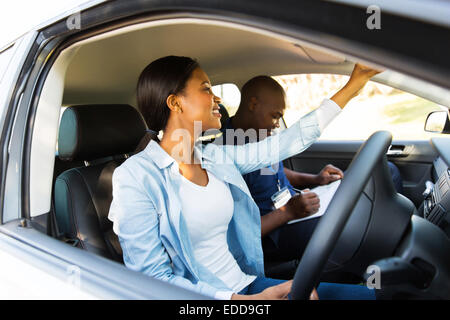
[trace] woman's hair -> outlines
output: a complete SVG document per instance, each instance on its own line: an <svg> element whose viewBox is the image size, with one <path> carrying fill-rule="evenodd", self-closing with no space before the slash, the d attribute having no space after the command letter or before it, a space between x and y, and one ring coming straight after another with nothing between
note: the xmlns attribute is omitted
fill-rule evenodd
<svg viewBox="0 0 450 320"><path fill-rule="evenodd" d="M194 70L199 67L198 62L191 58L178 56L167 56L159 59L152 62L144 69L140 75L137 86L137 100L138 108L142 115L148 127L151 131L158 132L165 129L170 114L170 110L167 105L167 97L172 94L178 94L183 91L189 78ZM147 132L140 142L136 150L138 152L144 149L151 139L157 140L156 134L152 132Z"/></svg>

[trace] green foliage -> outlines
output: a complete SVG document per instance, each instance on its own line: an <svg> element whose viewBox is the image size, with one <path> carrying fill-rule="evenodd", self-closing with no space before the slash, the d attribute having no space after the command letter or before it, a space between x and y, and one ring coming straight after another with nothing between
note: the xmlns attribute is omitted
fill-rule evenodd
<svg viewBox="0 0 450 320"><path fill-rule="evenodd" d="M382 111L386 118L388 123L393 124L397 124L409 122L418 122L425 123L426 118L429 113L433 111L437 111L441 109L437 104L419 97L414 97L414 98L402 101L384 106Z"/></svg>

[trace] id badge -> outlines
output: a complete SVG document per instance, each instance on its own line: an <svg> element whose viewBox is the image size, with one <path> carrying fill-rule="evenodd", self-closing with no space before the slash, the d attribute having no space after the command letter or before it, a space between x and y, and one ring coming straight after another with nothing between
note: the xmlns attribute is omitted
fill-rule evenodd
<svg viewBox="0 0 450 320"><path fill-rule="evenodd" d="M283 187L282 189L271 196L271 199L274 205L275 209L278 209L286 204L292 196L288 188L287 187Z"/></svg>

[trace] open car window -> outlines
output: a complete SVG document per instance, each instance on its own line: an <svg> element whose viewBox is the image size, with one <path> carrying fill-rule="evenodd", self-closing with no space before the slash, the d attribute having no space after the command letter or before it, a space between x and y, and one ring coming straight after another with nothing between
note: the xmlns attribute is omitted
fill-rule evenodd
<svg viewBox="0 0 450 320"><path fill-rule="evenodd" d="M433 111L448 110L445 107L415 95L373 81L369 81L358 96L352 99L341 113L325 130L319 140L365 140L374 132L380 130L386 130L391 132L394 140L427 140L431 137L442 135L424 131L424 125L428 114ZM303 115L317 107L324 98L331 98L337 91L343 87L348 80L348 76L332 74L301 74L297 75L287 75L273 77L284 87L286 94L287 104L284 119L288 128Z"/></svg>
<svg viewBox="0 0 450 320"><path fill-rule="evenodd" d="M222 84L216 85L212 87L213 93L217 96L221 98L223 104L227 110L229 115L232 116L235 114L239 106L241 96L239 88L235 84L231 83L226 83Z"/></svg>

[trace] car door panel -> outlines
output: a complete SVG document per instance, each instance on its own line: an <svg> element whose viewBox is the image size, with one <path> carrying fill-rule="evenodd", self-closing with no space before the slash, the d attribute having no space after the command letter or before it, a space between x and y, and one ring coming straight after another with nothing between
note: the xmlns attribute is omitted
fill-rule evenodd
<svg viewBox="0 0 450 320"><path fill-rule="evenodd" d="M14 265L2 263L0 267L0 297L7 295L6 290L10 287L15 289L8 298L25 299L148 299L178 299L183 300L190 299L201 300L209 298L184 288L174 286L169 283L129 269L123 265L49 237L29 226L22 227L17 225L18 221L13 221L0 226L0 256L18 263ZM4 287L5 275L9 276L8 281L9 287Z"/></svg>
<svg viewBox="0 0 450 320"><path fill-rule="evenodd" d="M394 163L398 167L403 180L403 194L414 202L417 207L421 204L423 198L422 194L425 189L425 183L427 180L432 181L432 174L433 162L438 155L428 140L415 141L408 141L402 140L393 142L393 146L405 146L404 150L401 155L394 155L388 156L388 160Z"/></svg>
<svg viewBox="0 0 450 320"><path fill-rule="evenodd" d="M404 141L402 140L393 142L391 149L396 152L388 152L388 160L392 162L399 168L403 181L404 195L411 199L418 206L422 201L422 193L425 188L425 181L432 180L431 174L433 165L433 160L437 157L437 153L428 141ZM326 164L331 164L345 171L350 164L353 158L361 146L364 141L318 141L305 151L285 161L285 166L295 171L310 173L318 173Z"/></svg>
<svg viewBox="0 0 450 320"><path fill-rule="evenodd" d="M302 153L298 154L291 158L286 162L286 166L295 171L311 173L318 173L326 164L331 164L343 170L346 170L354 156L362 144L362 141L319 141L315 143Z"/></svg>

